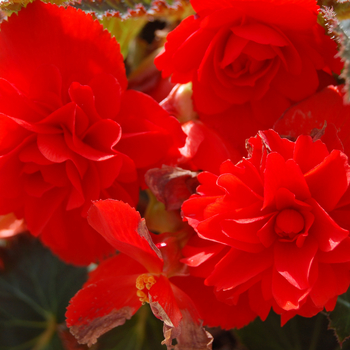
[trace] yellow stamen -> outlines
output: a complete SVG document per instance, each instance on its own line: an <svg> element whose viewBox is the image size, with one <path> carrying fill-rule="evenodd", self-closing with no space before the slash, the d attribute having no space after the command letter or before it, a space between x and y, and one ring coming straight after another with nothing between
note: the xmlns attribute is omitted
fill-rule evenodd
<svg viewBox="0 0 350 350"><path fill-rule="evenodd" d="M145 287L148 291L156 282L156 280L153 275L143 274L139 276L138 276L136 280L137 295L142 303L143 304L145 304L145 302L149 303L149 299L147 295L144 291L143 291Z"/></svg>
<svg viewBox="0 0 350 350"><path fill-rule="evenodd" d="M137 290L137 297L138 295L140 302L141 300L141 302L143 306L146 302L149 303L149 299L147 295L142 291L141 290Z"/></svg>

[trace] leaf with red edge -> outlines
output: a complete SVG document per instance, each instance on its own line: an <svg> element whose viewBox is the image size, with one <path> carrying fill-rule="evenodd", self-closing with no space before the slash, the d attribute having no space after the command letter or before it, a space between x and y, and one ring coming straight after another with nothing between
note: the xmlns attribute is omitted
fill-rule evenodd
<svg viewBox="0 0 350 350"><path fill-rule="evenodd" d="M344 63L344 67L343 71L341 75L346 81L346 85L345 89L346 95L345 97L349 102L350 98L349 90L350 88L350 72L349 68L350 58L350 49L349 45L350 41L350 20L346 19L341 21L340 22L332 8L325 8L323 11L324 18L328 27L330 33L336 36L340 45L340 57Z"/></svg>
<svg viewBox="0 0 350 350"><path fill-rule="evenodd" d="M346 293L338 297L337 303L333 311L328 314L329 324L329 328L333 329L341 347L345 341L350 338L350 289Z"/></svg>
<svg viewBox="0 0 350 350"><path fill-rule="evenodd" d="M188 11L189 4L189 0L116 0L103 0L99 1L87 0L82 0L80 1L75 1L75 6L84 10L85 11L93 11L96 15L107 14L107 13L112 14L117 13L117 15L124 20L131 18L147 16L164 17L173 15L178 16L183 14Z"/></svg>

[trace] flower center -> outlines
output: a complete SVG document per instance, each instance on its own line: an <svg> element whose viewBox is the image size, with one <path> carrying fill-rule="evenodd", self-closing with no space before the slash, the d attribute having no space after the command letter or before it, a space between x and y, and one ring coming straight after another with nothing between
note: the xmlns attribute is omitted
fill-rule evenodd
<svg viewBox="0 0 350 350"><path fill-rule="evenodd" d="M147 274L143 274L139 276L138 276L136 280L137 295L142 304L149 303L149 299L147 294L144 291L145 287L147 289L146 292L156 283L156 278L152 275Z"/></svg>
<svg viewBox="0 0 350 350"><path fill-rule="evenodd" d="M297 211L293 209L284 209L277 215L275 223L275 232L281 237L289 239L292 239L304 229L304 217Z"/></svg>

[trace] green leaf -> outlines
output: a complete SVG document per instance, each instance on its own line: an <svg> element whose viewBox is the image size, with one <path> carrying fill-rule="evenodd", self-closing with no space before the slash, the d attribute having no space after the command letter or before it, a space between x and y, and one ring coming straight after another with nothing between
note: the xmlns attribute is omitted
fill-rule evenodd
<svg viewBox="0 0 350 350"><path fill-rule="evenodd" d="M0 0L0 10L2 10L6 11L8 15L13 12L18 12L21 8L34 1L36 0ZM40 0L46 3L52 3L58 5L62 5L67 3L67 1L63 0Z"/></svg>
<svg viewBox="0 0 350 350"><path fill-rule="evenodd" d="M280 317L271 311L268 317L263 323L259 318L247 326L239 330L235 331L236 335L249 350L334 350L339 347L332 331L327 329L327 317L323 314L319 314L312 318L304 318L297 315L289 321L282 327L280 325Z"/></svg>
<svg viewBox="0 0 350 350"><path fill-rule="evenodd" d="M148 0L134 1L106 0L99 1L87 0L82 0L81 3L75 3L75 7L80 8L87 12L92 12L98 18L100 22L116 39L119 43L124 59L126 58L129 52L129 47L132 42L137 37L148 22L156 20L174 22L178 23L182 19L193 13L193 10L188 0L162 0L152 1ZM138 45L142 44L138 41Z"/></svg>
<svg viewBox="0 0 350 350"><path fill-rule="evenodd" d="M80 1L75 1L75 7L80 8L87 12L94 12L97 17L109 13L117 13L124 19L133 17L150 16L160 17L161 16L168 16L174 14L182 14L190 5L189 0L112 0L101 0L97 1L93 0L82 0Z"/></svg>
<svg viewBox="0 0 350 350"><path fill-rule="evenodd" d="M164 324L153 315L148 304L141 307L135 315L123 325L115 328L106 334L99 338L97 350L165 350L166 346L160 344L164 338L162 329Z"/></svg>
<svg viewBox="0 0 350 350"><path fill-rule="evenodd" d="M330 34L335 38L339 45L339 53L341 58L344 63L344 67L343 71L339 77L345 79L345 99L350 101L350 19L340 20L338 19L343 17L337 14L331 7L322 9L323 18ZM349 17L349 15L346 16Z"/></svg>
<svg viewBox="0 0 350 350"><path fill-rule="evenodd" d="M121 52L124 58L125 59L129 51L129 46L132 40L136 37L147 22L146 16L126 19L123 20L120 16L105 16L99 21L115 38L120 45Z"/></svg>
<svg viewBox="0 0 350 350"><path fill-rule="evenodd" d="M350 288L346 293L338 297L337 304L332 312L328 313L329 323L329 327L334 330L336 336L340 345L342 345L350 336Z"/></svg>
<svg viewBox="0 0 350 350"><path fill-rule="evenodd" d="M85 281L87 276L86 268L79 268L63 263L48 250L42 246L38 240L22 235L11 248L7 250L4 259L5 270L0 273L0 350L59 350L63 348L57 332L57 326L65 321L65 311L69 301L80 288Z"/></svg>

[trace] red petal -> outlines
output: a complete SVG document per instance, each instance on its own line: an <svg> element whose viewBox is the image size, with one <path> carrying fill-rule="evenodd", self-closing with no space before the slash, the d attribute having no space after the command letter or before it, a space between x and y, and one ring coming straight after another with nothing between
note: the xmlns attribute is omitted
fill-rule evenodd
<svg viewBox="0 0 350 350"><path fill-rule="evenodd" d="M105 161L97 162L95 164L97 170L101 181L101 188L104 189L109 187L113 185L114 182L119 175L123 166L123 161L125 157L123 154L118 154L114 157L106 160ZM135 170L135 174L136 176L136 172Z"/></svg>
<svg viewBox="0 0 350 350"><path fill-rule="evenodd" d="M105 120L101 120L93 124L87 131L82 141L93 149L95 149L99 151L107 154L114 153L113 147L119 142L122 132L121 127L115 122L109 119Z"/></svg>
<svg viewBox="0 0 350 350"><path fill-rule="evenodd" d="M207 261L207 260L216 255L224 248L224 246L220 244L212 244L208 246L194 247L187 245L186 245L182 251L182 253L187 257L180 260L184 263L187 265L192 267L196 267Z"/></svg>
<svg viewBox="0 0 350 350"><path fill-rule="evenodd" d="M284 310L297 310L301 304L299 304L308 294L310 290L301 290L295 287L286 280L280 273L275 270L273 270L272 286L272 290L273 296L278 305Z"/></svg>
<svg viewBox="0 0 350 350"><path fill-rule="evenodd" d="M278 7L273 3L266 1L256 1L252 2L233 0L224 0L214 3L210 0L192 0L191 3L196 12L200 12L211 13L218 10L223 9L227 11L233 6L236 12L243 12L253 18L262 19L267 23L289 28L294 29L295 23L290 16L294 16L299 18L300 28L304 30L314 24L316 16L317 4L310 0L305 1L301 4L296 0L290 0L280 3Z"/></svg>
<svg viewBox="0 0 350 350"><path fill-rule="evenodd" d="M309 236L306 239L302 247L299 248L294 242L276 242L274 246L274 258L275 264L274 264L276 271L282 275L290 284L299 289L304 290L310 286L310 269L317 251L318 247L316 240Z"/></svg>
<svg viewBox="0 0 350 350"><path fill-rule="evenodd" d="M315 220L309 231L313 238L317 240L320 250L327 252L332 250L343 240L349 235L349 231L344 229L340 227L318 203L312 199L310 202L313 206L312 212L315 216Z"/></svg>
<svg viewBox="0 0 350 350"><path fill-rule="evenodd" d="M73 80L87 85L96 74L105 73L113 75L125 91L127 82L123 60L118 43L112 39L108 31L104 31L102 25L90 15L71 7L64 8L51 4L47 4L37 1L20 10L17 15L10 17L8 21L1 24L0 45L3 49L0 59L0 76L10 81L24 92L29 92L29 83L37 67L49 63L56 66L62 74L63 92L67 90ZM62 98L67 101L68 95Z"/></svg>
<svg viewBox="0 0 350 350"><path fill-rule="evenodd" d="M126 318L130 318L140 307L141 303L137 295L136 278L146 270L140 265L133 267L134 262L126 256L121 254L106 261L93 271L93 278L89 278L82 289L72 298L66 312L67 323L68 327L72 327L71 331L78 339L82 343L88 343L93 344L99 336L108 331L108 330L124 323ZM120 266L126 266L131 268L124 271L120 271ZM138 270L137 274L133 274L136 270Z"/></svg>
<svg viewBox="0 0 350 350"><path fill-rule="evenodd" d="M116 251L111 245L88 224L86 218L81 216L81 208L66 211L65 205L61 205L51 216L42 231L40 238L44 244L50 248L54 254L56 254L65 262L77 265L88 265L93 262L99 261ZM38 203L35 212L37 216L43 213L39 209ZM42 222L42 217L38 218L32 217L37 222ZM52 204L49 205L51 210ZM46 207L48 207L45 201Z"/></svg>
<svg viewBox="0 0 350 350"><path fill-rule="evenodd" d="M38 101L50 111L54 111L62 106L62 100L61 96L62 90L62 77L58 68L51 64L45 64L39 67L38 67L35 73L35 77L32 82L30 88L28 97L35 101Z"/></svg>
<svg viewBox="0 0 350 350"><path fill-rule="evenodd" d="M311 197L306 181L300 169L293 159L285 161L281 155L275 152L268 154L266 161L264 196L264 208L275 205L275 198L277 190L283 187L294 193L297 200L304 200Z"/></svg>
<svg viewBox="0 0 350 350"><path fill-rule="evenodd" d="M271 84L274 88L289 99L293 101L299 101L303 99L308 97L316 92L319 82L315 66L309 57L299 51L298 51L302 63L301 70L298 74L289 71L282 66L274 78ZM297 45L294 49L301 49Z"/></svg>
<svg viewBox="0 0 350 350"><path fill-rule="evenodd" d="M320 263L318 266L318 278L310 293L310 296L316 307L324 307L327 302L335 296L337 295L337 282L336 277L331 266L327 264Z"/></svg>
<svg viewBox="0 0 350 350"><path fill-rule="evenodd" d="M110 200L100 201L94 202L88 213L88 223L101 234L114 248L124 253L133 258L144 266L151 272L160 272L163 264L159 250L154 245L150 236L144 220L142 220L138 212L127 204L120 201Z"/></svg>
<svg viewBox="0 0 350 350"><path fill-rule="evenodd" d="M329 154L326 145L319 140L318 139L315 143L310 136L300 135L295 143L295 147L293 159L297 162L301 169L304 174L306 173L319 164L323 162L323 161Z"/></svg>
<svg viewBox="0 0 350 350"><path fill-rule="evenodd" d="M208 285L215 285L217 290L227 289L231 289L243 283L256 276L271 266L273 262L272 250L266 248L264 251L255 254L243 252L236 249L231 249L229 253L216 265L212 274L205 280ZM232 273L232 268L234 269L234 273Z"/></svg>
<svg viewBox="0 0 350 350"><path fill-rule="evenodd" d="M0 92L1 112L6 115L20 125L29 130L28 122L35 122L39 120L47 115L47 110L43 109L32 101L18 90L11 82L4 79L0 77Z"/></svg>
<svg viewBox="0 0 350 350"><path fill-rule="evenodd" d="M94 96L94 100L96 109L100 117L104 119L108 119L117 120L120 109L120 105L122 96L122 88L120 83L114 76L107 74L102 74L94 77L89 83L92 89Z"/></svg>
<svg viewBox="0 0 350 350"><path fill-rule="evenodd" d="M243 38L262 44L266 45L279 46L285 46L289 44L288 39L280 32L267 25L259 23L251 23L253 24L242 25L232 28L233 33Z"/></svg>
<svg viewBox="0 0 350 350"><path fill-rule="evenodd" d="M261 287L261 283L256 283L253 287L249 288L248 292L249 298L249 303L252 310L256 312L263 322L264 321L265 321L270 311L271 307L271 302L266 300L265 299L262 293Z"/></svg>
<svg viewBox="0 0 350 350"><path fill-rule="evenodd" d="M256 249L262 250L261 241L257 233L265 224L268 219L269 219L270 215L269 216L261 217L250 219L245 219L237 220L227 219L223 221L221 225L224 233L228 236L238 241L246 243L250 245L256 246L257 245ZM243 247L239 249L245 250Z"/></svg>
<svg viewBox="0 0 350 350"><path fill-rule="evenodd" d="M179 156L178 148L184 145L186 136L183 132L180 124L175 118L171 116L150 97L140 92L129 90L123 96L120 114L118 117L118 121L122 128L123 132L122 138L115 149L129 156L135 163L138 168L143 167L158 167L159 163L168 164L176 161ZM143 147L139 146L143 143Z"/></svg>
<svg viewBox="0 0 350 350"><path fill-rule="evenodd" d="M176 296L168 279L165 276L161 275L157 278L157 282L152 286L148 292L150 297L150 305L154 314L159 318L172 327L178 327L182 318L180 307L183 309L188 305L181 305L181 297L187 298L182 295L183 292L176 290ZM180 305L177 304L180 300Z"/></svg>
<svg viewBox="0 0 350 350"><path fill-rule="evenodd" d="M19 144L28 136L29 132L20 126L14 121L6 116L0 113L0 137L1 141L0 146L0 154L3 155L7 153L9 149L10 150L14 149Z"/></svg>
<svg viewBox="0 0 350 350"><path fill-rule="evenodd" d="M69 327L75 324L83 324L93 320L95 318L107 315L114 309L119 309L125 306L131 306L135 311L142 305L137 296L136 278L143 273L147 272L142 266L124 254L123 253L104 261L92 273L88 280L83 287L70 302L66 313L67 323Z"/></svg>
<svg viewBox="0 0 350 350"><path fill-rule="evenodd" d="M342 240L333 250L327 251L320 251L318 254L318 258L319 262L326 263L340 263L349 262L350 260L350 237L347 236L347 237Z"/></svg>
<svg viewBox="0 0 350 350"><path fill-rule="evenodd" d="M271 246L275 241L278 237L275 231L275 221L276 215L274 215L270 217L270 218L265 224L265 225L260 228L257 232L257 236L258 236L262 244L267 248Z"/></svg>
<svg viewBox="0 0 350 350"><path fill-rule="evenodd" d="M270 130L263 131L259 131L258 135L261 139L263 143L267 147L270 152L276 152L280 154L286 161L289 159L293 158L294 148L295 148L295 144L289 140L285 138L283 138L277 133L273 130L269 129Z"/></svg>
<svg viewBox="0 0 350 350"><path fill-rule="evenodd" d="M235 151L230 149L229 145L225 144L223 140L212 130L196 119L195 121L190 121L182 125L183 130L187 134L186 145L180 149L181 155L186 159L182 160L186 163L190 162L192 170L202 169L217 174L218 175L221 163L225 161L231 157L232 153L234 158L238 157Z"/></svg>
<svg viewBox="0 0 350 350"><path fill-rule="evenodd" d="M158 69L163 71L162 76L166 77L170 75L174 72L174 67L175 63L173 57L179 48L189 36L199 28L199 23L196 21L194 16L189 16L181 22L181 25L177 26L175 30L171 31L167 38L167 42L165 45L165 51L158 55L154 61ZM192 70L181 73L181 75L178 74L174 77L172 79L173 82L182 83L186 83L191 80L193 71Z"/></svg>
<svg viewBox="0 0 350 350"><path fill-rule="evenodd" d="M200 315L200 319L203 320L203 324L212 327L217 327L219 326L224 329L240 328L246 325L256 317L256 313L251 310L250 308L247 294L243 294L240 298L238 304L231 306L216 299L213 287L204 286L204 280L196 277L189 276L187 277L177 277L171 278L171 282L178 287L189 296L196 307Z"/></svg>
<svg viewBox="0 0 350 350"><path fill-rule="evenodd" d="M308 185L313 198L318 202L325 211L329 212L334 209L334 208L348 188L350 179L349 174L349 168L347 155L337 150L333 150L330 154L324 161L311 170L305 175L305 179Z"/></svg>
<svg viewBox="0 0 350 350"><path fill-rule="evenodd" d="M24 207L26 221L27 223L28 229L32 234L36 236L40 234L51 218L53 214L62 203L68 193L59 188L55 188L43 194L40 198L32 197L27 196L26 200L25 209Z"/></svg>
<svg viewBox="0 0 350 350"><path fill-rule="evenodd" d="M253 204L258 201L262 201L262 197L258 194L253 191L246 183L236 176L231 174L223 174L219 176L217 181L217 185L224 188L230 199L232 199L233 205L236 204L237 208L246 207Z"/></svg>

